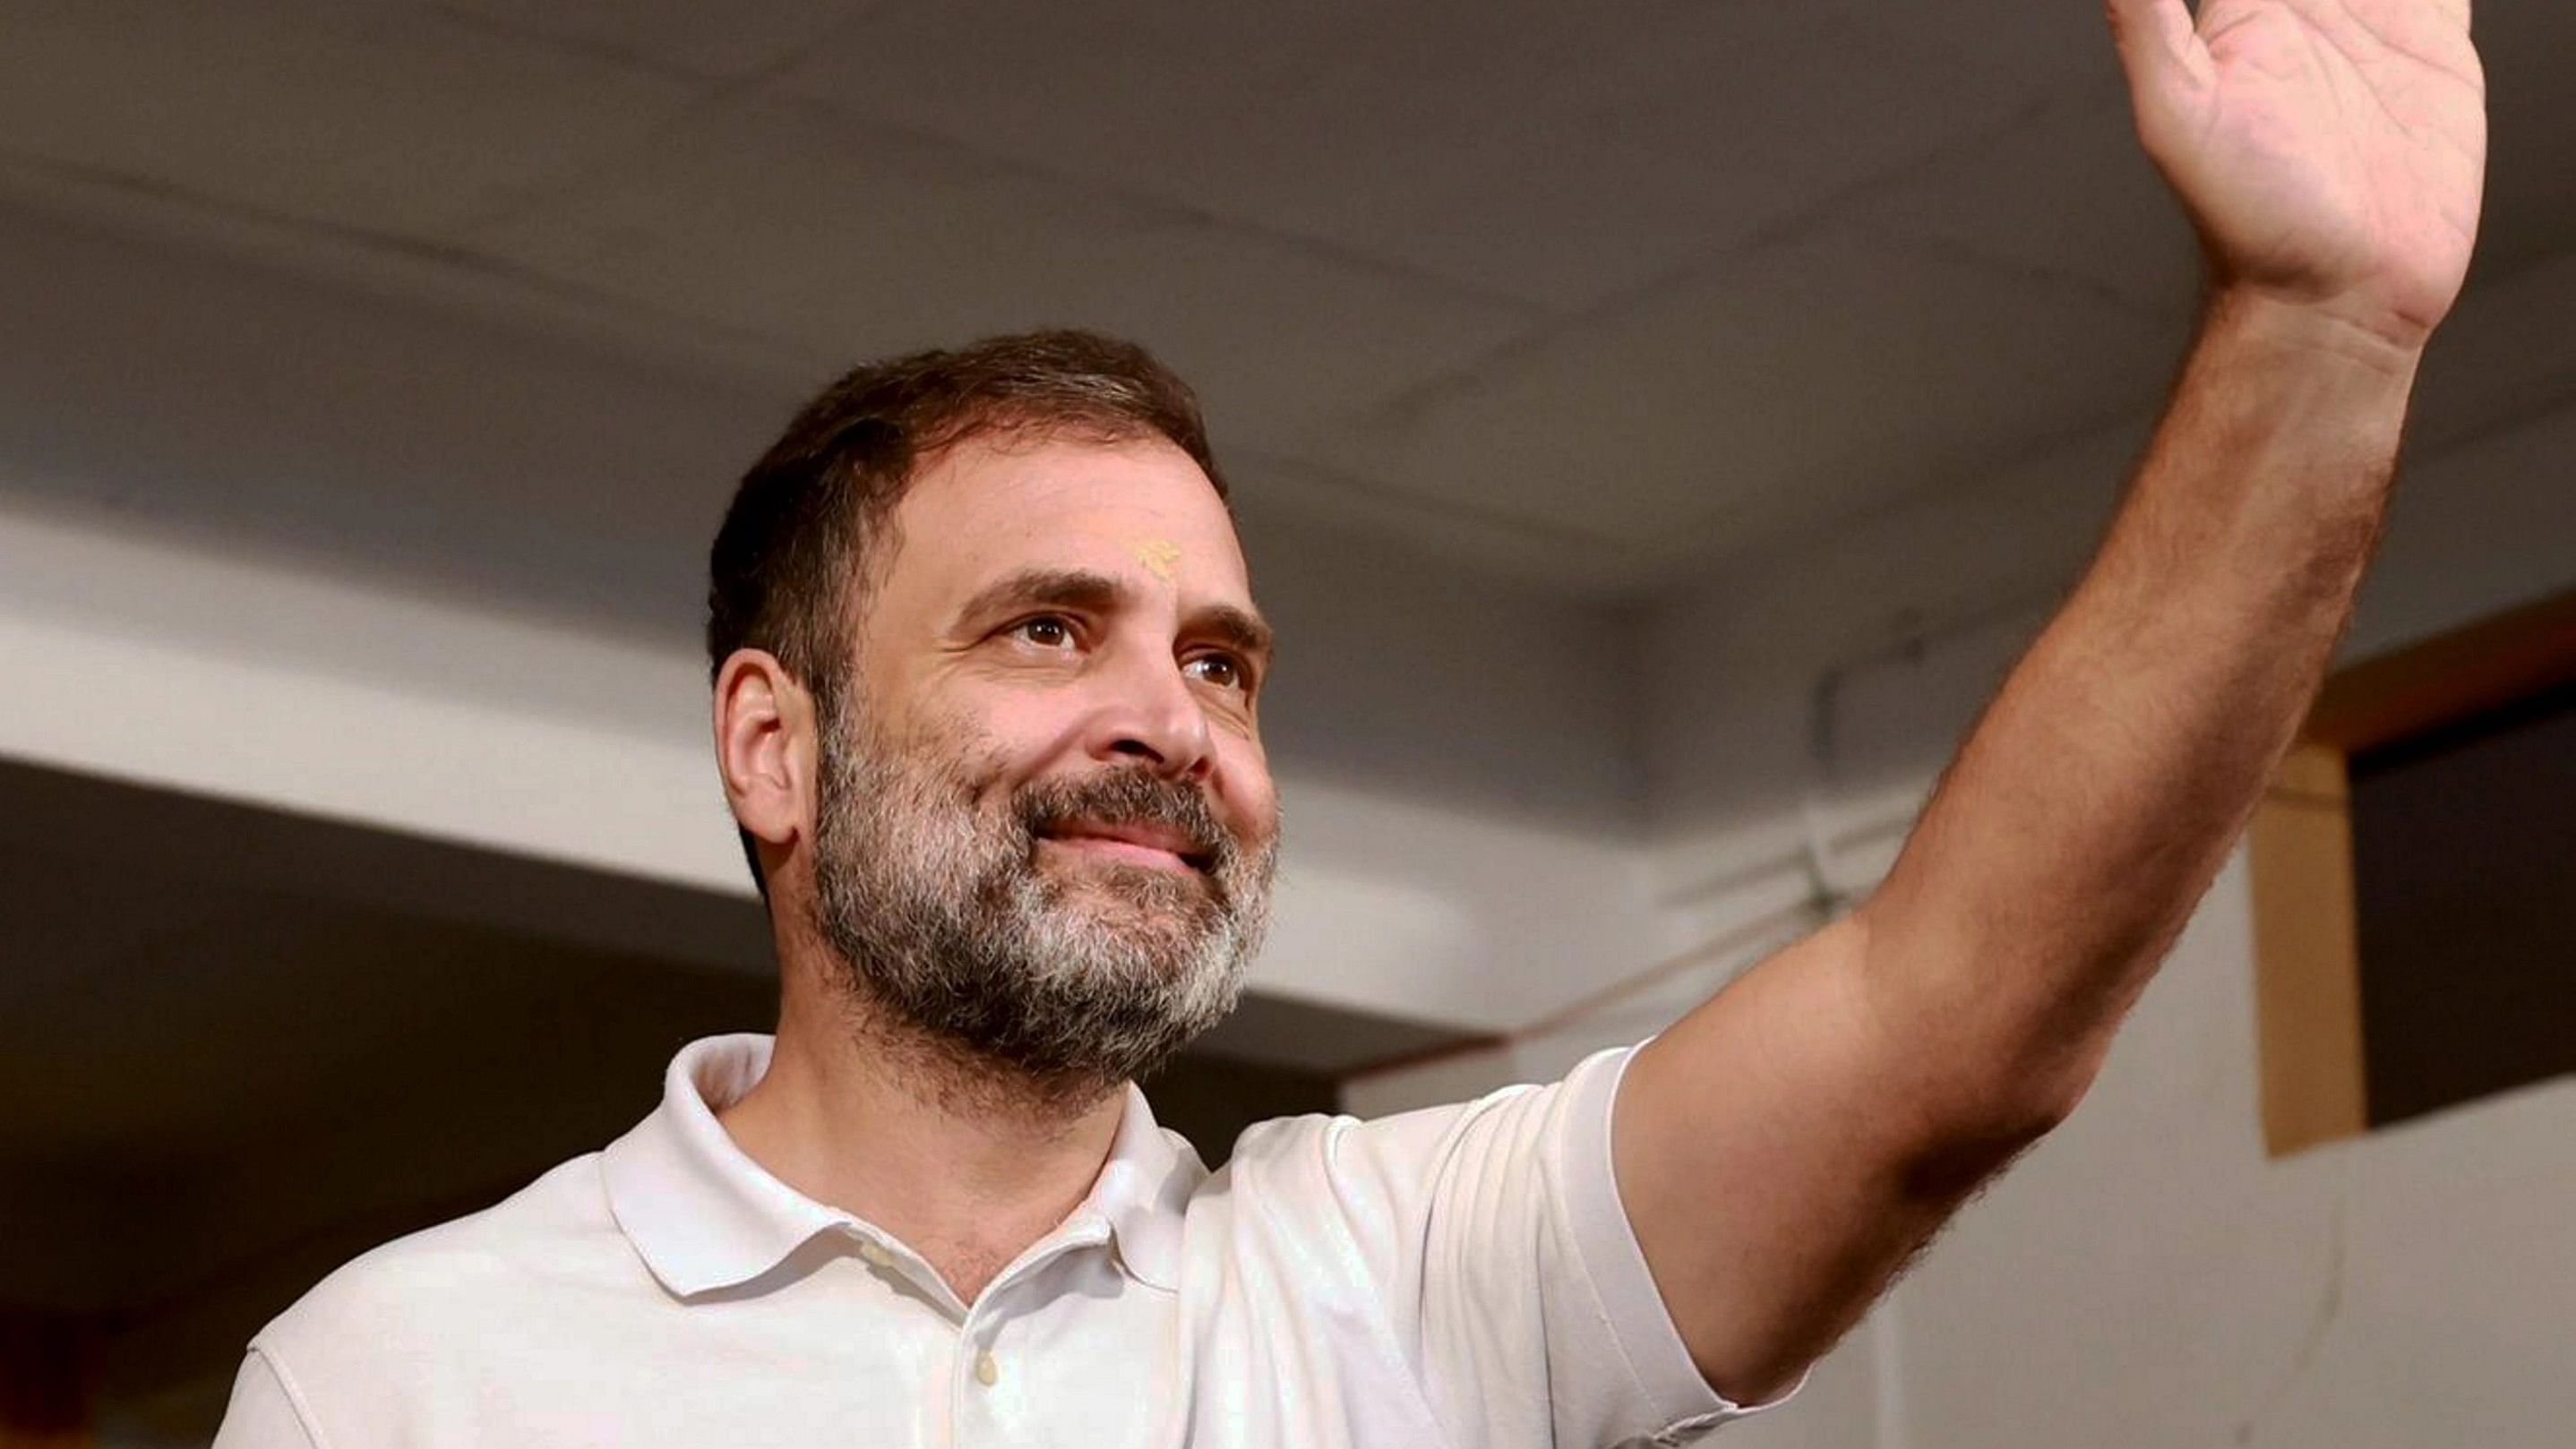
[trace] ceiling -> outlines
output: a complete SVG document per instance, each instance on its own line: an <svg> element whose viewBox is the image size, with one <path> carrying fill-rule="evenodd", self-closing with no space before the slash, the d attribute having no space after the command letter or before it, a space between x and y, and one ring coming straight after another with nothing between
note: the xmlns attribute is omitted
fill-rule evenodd
<svg viewBox="0 0 2576 1449"><path fill-rule="evenodd" d="M1804 535L2135 417L2161 390L2191 304L2193 248L2133 141L2099 5L1811 3L1056 5L1036 0L741 0L143 3L11 5L11 84L0 92L0 189L106 199L156 227L258 233L270 252L593 315L751 377L798 388L859 357L1043 323L1091 324L1142 338L1199 382L1242 488L1293 507L1492 556L1577 589L1633 596L1671 583L1688 566ZM2496 92L2496 162L2481 279L2492 280L2576 245L2576 109L2557 80L2576 53L2576 17L2550 0L2485 0L2478 15Z"/></svg>

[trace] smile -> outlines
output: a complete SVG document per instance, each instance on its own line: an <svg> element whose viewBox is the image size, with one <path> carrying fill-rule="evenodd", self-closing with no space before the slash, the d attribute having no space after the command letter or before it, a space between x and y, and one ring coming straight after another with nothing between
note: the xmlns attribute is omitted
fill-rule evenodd
<svg viewBox="0 0 2576 1449"><path fill-rule="evenodd" d="M1098 825L1084 822L1046 831L1041 840L1095 859L1137 865L1160 870L1198 872L1206 870L1209 857L1193 848L1188 840L1177 833L1146 825Z"/></svg>

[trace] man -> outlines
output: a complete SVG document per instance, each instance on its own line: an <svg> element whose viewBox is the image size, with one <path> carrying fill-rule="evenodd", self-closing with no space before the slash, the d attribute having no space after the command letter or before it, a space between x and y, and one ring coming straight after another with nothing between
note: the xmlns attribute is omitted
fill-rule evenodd
<svg viewBox="0 0 2576 1449"><path fill-rule="evenodd" d="M862 369L814 403L746 481L715 548L711 627L719 768L776 927L784 994L778 1034L695 1043L672 1065L664 1108L605 1152L568 1163L499 1207L361 1258L255 1339L220 1443L1467 1445L1677 1443L1789 1390L1975 1187L2075 1107L2128 1009L2229 849L2319 680L2378 529L2419 354L2462 283L2479 205L2485 123L2466 0L2207 0L2111 0L2141 136L2204 236L2214 278L2198 346L2096 563L1972 733L1886 883L1856 912L1770 960L1641 1048L1595 1054L1561 1082L1371 1124L1315 1117L1255 1127L1214 1178L1157 1128L1131 1082L1224 1012L1261 933L1278 821L1257 727L1269 645L1188 392L1136 350L1075 334L1048 334Z"/></svg>

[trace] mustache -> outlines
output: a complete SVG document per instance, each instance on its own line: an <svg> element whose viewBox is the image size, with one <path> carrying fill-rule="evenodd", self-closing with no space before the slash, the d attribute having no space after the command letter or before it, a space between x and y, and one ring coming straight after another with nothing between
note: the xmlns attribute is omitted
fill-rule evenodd
<svg viewBox="0 0 2576 1449"><path fill-rule="evenodd" d="M1242 846L1215 813L1202 791L1143 769L1120 769L1076 779L1033 782L1015 793L1014 804L1021 824L1033 839L1081 820L1110 825L1150 825L1174 832L1186 840L1190 852L1204 860L1209 874L1220 874L1236 865Z"/></svg>

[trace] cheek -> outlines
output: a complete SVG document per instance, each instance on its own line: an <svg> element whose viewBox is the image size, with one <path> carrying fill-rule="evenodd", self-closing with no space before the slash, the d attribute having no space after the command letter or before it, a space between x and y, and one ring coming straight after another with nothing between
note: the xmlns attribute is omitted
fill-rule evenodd
<svg viewBox="0 0 2576 1449"><path fill-rule="evenodd" d="M1224 808L1247 834L1266 840L1278 831L1278 809L1275 787L1257 746L1225 761L1219 777L1219 792Z"/></svg>
<svg viewBox="0 0 2576 1449"><path fill-rule="evenodd" d="M1054 771L1079 745L1078 721L1056 701L1006 690L968 707L952 708L931 722L933 734L923 743L970 762L976 780L986 791L1007 791Z"/></svg>

